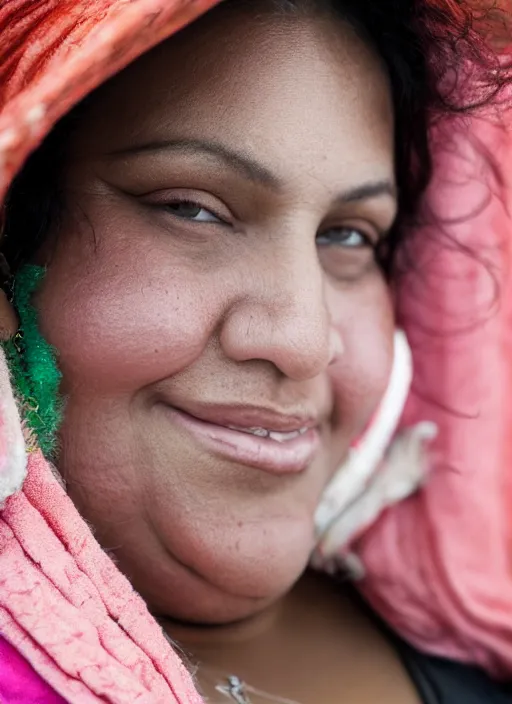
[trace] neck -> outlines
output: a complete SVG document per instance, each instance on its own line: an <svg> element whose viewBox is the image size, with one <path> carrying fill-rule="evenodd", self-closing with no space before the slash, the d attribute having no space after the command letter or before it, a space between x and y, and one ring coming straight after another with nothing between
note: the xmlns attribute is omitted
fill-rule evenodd
<svg viewBox="0 0 512 704"><path fill-rule="evenodd" d="M224 624L200 624L180 621L167 617L159 617L158 620L164 631L169 638L183 646L193 648L203 648L247 642L262 635L273 628L289 595L287 595L278 601L267 607L263 611L253 614L242 620L236 622Z"/></svg>

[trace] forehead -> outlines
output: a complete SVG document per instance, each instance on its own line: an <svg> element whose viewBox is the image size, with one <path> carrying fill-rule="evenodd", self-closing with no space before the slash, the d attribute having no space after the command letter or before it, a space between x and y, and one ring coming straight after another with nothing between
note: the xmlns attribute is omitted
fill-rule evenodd
<svg viewBox="0 0 512 704"><path fill-rule="evenodd" d="M80 141L87 154L100 154L173 138L204 139L225 143L255 155L284 179L288 165L293 171L343 169L356 176L388 176L393 167L393 114L388 78L380 60L351 27L342 22L318 18L278 17L265 18L237 13L224 15L221 22L213 15L205 18L140 59L101 89L92 104ZM383 173L369 174L376 167Z"/></svg>

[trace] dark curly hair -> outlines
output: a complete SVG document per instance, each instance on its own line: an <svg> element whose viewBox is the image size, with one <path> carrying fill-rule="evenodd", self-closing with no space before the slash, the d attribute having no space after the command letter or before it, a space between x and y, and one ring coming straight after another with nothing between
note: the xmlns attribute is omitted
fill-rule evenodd
<svg viewBox="0 0 512 704"><path fill-rule="evenodd" d="M224 9L236 4L271 12L293 14L322 14L348 22L380 55L389 73L395 110L396 138L395 168L399 194L399 217L377 256L387 275L393 275L396 254L407 232L418 223L421 199L433 173L429 134L432 124L448 115L464 114L492 101L510 81L512 70L493 49L491 39L508 39L507 13L494 2L479 8L477 1L449 0L260 0L226 0L219 7ZM58 218L64 203L60 177L64 167L69 134L79 122L89 101L94 99L94 93L58 123L39 149L29 158L24 168L13 183L7 198L3 251L13 271L30 259Z"/></svg>

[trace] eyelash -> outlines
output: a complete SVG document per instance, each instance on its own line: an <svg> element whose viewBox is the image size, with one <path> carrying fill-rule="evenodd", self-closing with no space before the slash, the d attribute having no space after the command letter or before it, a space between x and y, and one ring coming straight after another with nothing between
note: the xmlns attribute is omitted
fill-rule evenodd
<svg viewBox="0 0 512 704"><path fill-rule="evenodd" d="M211 209L205 207L198 202L192 200L182 199L177 199L166 203L165 202L164 207L172 216L182 220L188 220L195 223L226 224L228 224L224 218L222 218ZM192 208L208 214L213 217L211 219L195 220L194 218L180 215L172 211L172 208L177 206L188 206Z"/></svg>
<svg viewBox="0 0 512 704"><path fill-rule="evenodd" d="M343 246L347 249L351 249L355 250L369 247L376 250L379 244L376 239L359 228L348 226L336 228L332 227L322 233L318 234L316 239L318 246L332 247ZM162 205L172 216L182 220L187 220L194 223L200 223L224 225L230 225L227 220L219 215L212 208L207 208L197 201L190 199L180 198L168 202ZM321 241L327 237L328 233L348 233L348 240L353 233L360 237L360 243L354 244L347 244L344 240L340 242ZM189 217L178 214L171 209L180 206L187 206L199 211L198 215L202 212L208 214L211 218L197 220L193 217Z"/></svg>
<svg viewBox="0 0 512 704"><path fill-rule="evenodd" d="M332 228L318 235L316 239L318 245L327 247L340 245L344 244L346 248L353 249L358 249L366 247L376 248L377 244L375 240L361 229L356 227L346 226L342 226L344 227ZM354 233L360 237L361 241L357 244L346 244L346 242L321 242L322 238L326 238L328 233L348 233L349 237L345 238L348 239Z"/></svg>

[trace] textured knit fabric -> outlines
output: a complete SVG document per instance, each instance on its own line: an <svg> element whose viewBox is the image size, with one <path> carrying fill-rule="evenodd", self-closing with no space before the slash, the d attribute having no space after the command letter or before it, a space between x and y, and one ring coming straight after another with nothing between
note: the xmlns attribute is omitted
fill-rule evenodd
<svg viewBox="0 0 512 704"><path fill-rule="evenodd" d="M189 675L143 602L98 543L55 477L49 464L39 451L29 454L28 473L22 491L9 498L0 518L0 633L13 645L59 694L70 702L110 702L117 704L145 703L150 704L198 704L201 700L194 690Z"/></svg>

